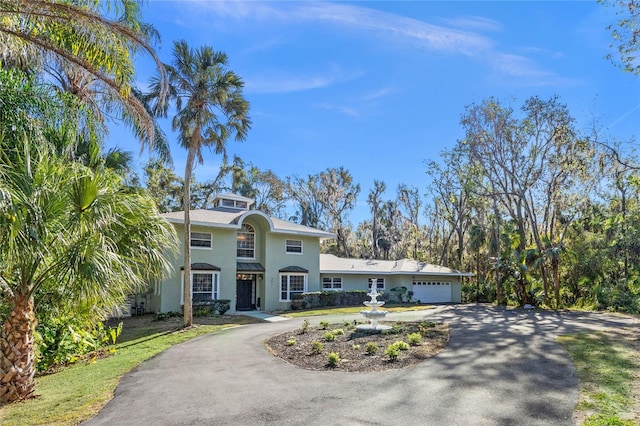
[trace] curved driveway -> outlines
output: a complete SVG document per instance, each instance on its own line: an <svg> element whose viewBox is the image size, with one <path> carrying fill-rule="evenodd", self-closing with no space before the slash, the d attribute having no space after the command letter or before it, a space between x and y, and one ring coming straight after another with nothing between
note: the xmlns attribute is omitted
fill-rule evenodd
<svg viewBox="0 0 640 426"><path fill-rule="evenodd" d="M387 318L408 320L425 319L451 323L451 339L449 347L437 356L408 369L371 373L317 372L298 369L269 354L262 342L268 336L299 327L302 319L244 326L201 337L173 347L141 365L125 376L116 390L114 399L86 425L282 425L572 425L572 409L578 398L577 377L567 352L554 341L558 335L602 328L637 325L638 319L596 313L554 312L506 310L483 305L456 305L425 311L390 314ZM359 315L309 318L313 326L322 320L337 321Z"/></svg>

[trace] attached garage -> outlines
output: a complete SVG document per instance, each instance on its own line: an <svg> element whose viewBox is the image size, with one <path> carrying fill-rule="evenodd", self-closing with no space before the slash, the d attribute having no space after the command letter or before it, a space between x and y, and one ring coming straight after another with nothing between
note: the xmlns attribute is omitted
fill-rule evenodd
<svg viewBox="0 0 640 426"><path fill-rule="evenodd" d="M452 287L450 282L440 281L413 281L413 300L419 300L423 303L444 303L452 301Z"/></svg>
<svg viewBox="0 0 640 426"><path fill-rule="evenodd" d="M375 259L362 259L340 258L331 254L320 254L320 272L321 290L335 290L340 291L365 290L370 289L372 279L376 278L379 291L390 291L390 297L399 297L391 290L395 288L404 287L413 292L412 300L427 303L461 303L462 283L465 277L473 277L472 273L452 269L442 266L425 263L410 259L401 259L396 261Z"/></svg>

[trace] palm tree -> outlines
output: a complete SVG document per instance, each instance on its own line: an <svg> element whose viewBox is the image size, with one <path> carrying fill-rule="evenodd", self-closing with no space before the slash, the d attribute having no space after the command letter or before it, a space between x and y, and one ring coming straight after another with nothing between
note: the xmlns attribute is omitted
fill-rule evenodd
<svg viewBox="0 0 640 426"><path fill-rule="evenodd" d="M249 104L243 97L244 81L229 69L226 53L214 51L212 47L204 46L197 50L190 48L185 40L174 42L172 65L166 65L169 82L169 99L175 102L176 112L172 122L173 131L178 131L180 144L187 150L187 158L185 168L183 206L184 212L184 322L185 328L192 325L191 287L190 218L189 212L191 204L190 184L196 158L199 164L203 164L202 147L209 147L226 159L226 142L232 136L237 141L245 141L251 122L248 114ZM156 77L151 81L151 91L146 99L158 114L167 116L168 105L161 100L162 80Z"/></svg>
<svg viewBox="0 0 640 426"><path fill-rule="evenodd" d="M148 279L160 276L169 267L164 256L165 250L177 247L174 229L160 216L151 198L142 193L123 188L120 177L109 169L94 171L82 165L59 158L44 145L38 148L16 149L9 162L0 160L0 286L3 302L12 307L0 333L0 402L9 403L29 397L34 392L34 343L33 334L37 321L34 297L43 287L52 286L68 300L75 300L79 304L90 304L107 308L123 303L126 295L144 288ZM23 155L23 151L37 154Z"/></svg>
<svg viewBox="0 0 640 426"><path fill-rule="evenodd" d="M100 95L108 110L120 111L123 120L132 127L145 146L153 147L157 140L155 123L151 114L133 91L131 85L134 76L133 55L142 50L152 57L158 66L160 78L165 82L165 72L149 41L154 34L153 29L140 21L140 8L138 0L125 0L98 2L91 0L77 0L73 2L58 0L0 0L0 63L23 69L47 67L56 70L61 86L81 99L88 102ZM110 13L114 10L119 15L117 19L110 19L99 12ZM160 84L159 96L166 95L166 84Z"/></svg>

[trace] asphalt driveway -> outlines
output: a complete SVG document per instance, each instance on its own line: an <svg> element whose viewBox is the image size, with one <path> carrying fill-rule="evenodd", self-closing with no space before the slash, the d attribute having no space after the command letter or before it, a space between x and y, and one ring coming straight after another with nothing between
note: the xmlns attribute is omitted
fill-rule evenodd
<svg viewBox="0 0 640 426"><path fill-rule="evenodd" d="M573 408L578 398L577 376L567 352L555 342L556 336L584 330L637 325L638 319L597 313L550 312L497 309L489 306L462 305L440 307L433 310L392 314L387 318L410 320L422 318L451 323L451 339L449 347L437 356L411 368L373 373L314 372L298 369L271 355L261 343L268 336L299 327L303 319L249 325L198 338L173 347L141 365L125 376L116 390L115 398L87 425L267 425L571 425ZM358 315L336 317L311 317L312 326L323 320L355 319Z"/></svg>

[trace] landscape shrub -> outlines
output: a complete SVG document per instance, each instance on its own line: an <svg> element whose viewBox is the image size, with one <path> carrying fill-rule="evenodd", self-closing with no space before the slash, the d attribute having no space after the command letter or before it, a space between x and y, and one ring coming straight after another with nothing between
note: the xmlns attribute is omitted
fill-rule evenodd
<svg viewBox="0 0 640 426"><path fill-rule="evenodd" d="M411 333L407 335L407 339L408 339L410 345L414 346L418 346L421 344L422 340L422 335L419 333Z"/></svg>
<svg viewBox="0 0 640 426"><path fill-rule="evenodd" d="M430 329L435 328L437 324L435 322L429 321L424 321L419 324L418 325L418 331L422 336L426 336L429 333Z"/></svg>
<svg viewBox="0 0 640 426"><path fill-rule="evenodd" d="M340 328L333 330L333 332L336 336L340 336L345 334L344 330Z"/></svg>
<svg viewBox="0 0 640 426"><path fill-rule="evenodd" d="M180 317L183 315L179 312L172 311L168 312L162 312L156 313L156 314L155 320L159 320L157 321L163 320L174 317Z"/></svg>
<svg viewBox="0 0 640 426"><path fill-rule="evenodd" d="M320 321L319 325L319 329L324 330L328 329L329 325L329 322L327 321Z"/></svg>
<svg viewBox="0 0 640 426"><path fill-rule="evenodd" d="M341 359L339 353L335 352L330 352L327 357L327 359L329 366L334 367L335 367L340 363Z"/></svg>
<svg viewBox="0 0 640 426"><path fill-rule="evenodd" d="M324 348L324 346L322 342L318 341L314 341L311 345L313 354L320 354L323 352Z"/></svg>
<svg viewBox="0 0 640 426"><path fill-rule="evenodd" d="M326 342L328 342L335 341L336 337L336 334L332 331L328 331L326 332L325 332L323 337Z"/></svg>
<svg viewBox="0 0 640 426"><path fill-rule="evenodd" d="M310 325L310 323L308 319L305 319L302 324L300 328L300 334L304 334L307 333Z"/></svg>
<svg viewBox="0 0 640 426"><path fill-rule="evenodd" d="M396 361L398 358L400 354L400 349L394 344L389 344L386 349L385 352L390 361Z"/></svg>
<svg viewBox="0 0 640 426"><path fill-rule="evenodd" d="M373 355L379 351L379 347L377 343L375 342L368 342L365 346L365 350L368 355Z"/></svg>
<svg viewBox="0 0 640 426"><path fill-rule="evenodd" d="M408 343L403 341L396 341L394 344L398 349L402 351L406 351L409 350L410 347Z"/></svg>
<svg viewBox="0 0 640 426"><path fill-rule="evenodd" d="M357 351L361 349L361 346L358 344L353 344L352 346L352 350L353 349Z"/></svg>
<svg viewBox="0 0 640 426"><path fill-rule="evenodd" d="M296 309L317 308L329 306L355 306L362 305L364 301L370 300L367 295L368 291L362 290L352 290L348 291L331 291L309 292L294 295L292 298L292 309Z"/></svg>
<svg viewBox="0 0 640 426"><path fill-rule="evenodd" d="M286 345L289 346L294 346L296 343L296 339L293 337L289 338L286 342Z"/></svg>
<svg viewBox="0 0 640 426"><path fill-rule="evenodd" d="M116 327L109 327L101 322L94 323L88 318L81 315L70 315L72 316L49 317L43 319L36 328L35 336L36 354L36 370L42 372L56 365L63 365L75 363L82 355L94 354L107 349L109 345L115 344L117 338L122 330L122 322Z"/></svg>
<svg viewBox="0 0 640 426"><path fill-rule="evenodd" d="M230 308L231 304L231 300L225 299L218 299L216 300L196 302L192 303L193 315L196 316L206 316L218 314L219 315L224 315Z"/></svg>
<svg viewBox="0 0 640 426"><path fill-rule="evenodd" d="M356 323L355 319L352 323L352 321L344 320L343 323L343 328L345 328L347 330L352 331L356 329Z"/></svg>

